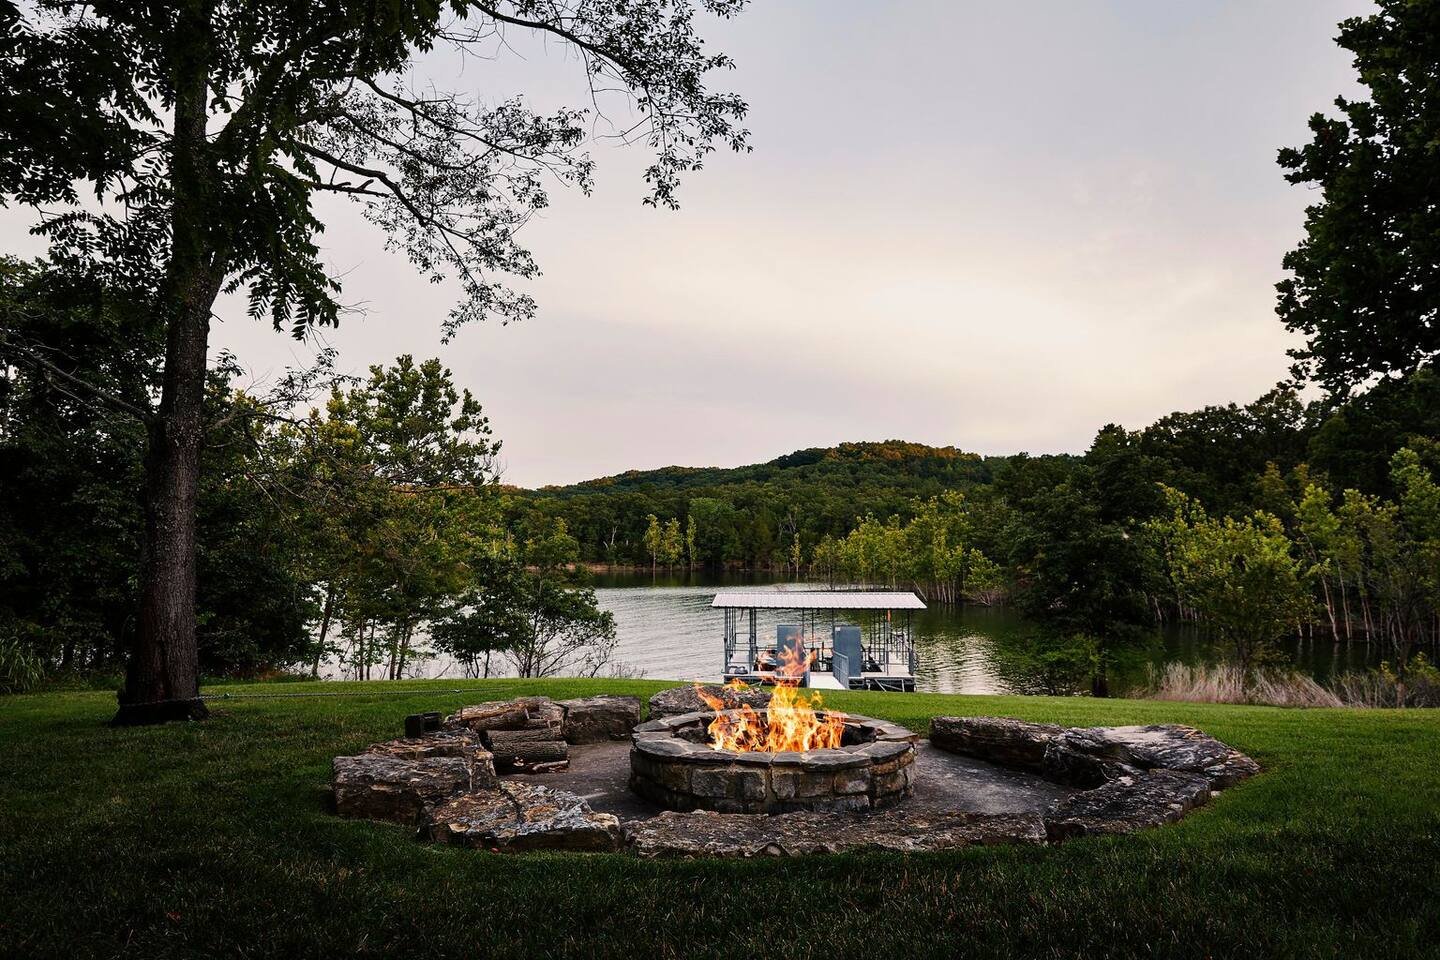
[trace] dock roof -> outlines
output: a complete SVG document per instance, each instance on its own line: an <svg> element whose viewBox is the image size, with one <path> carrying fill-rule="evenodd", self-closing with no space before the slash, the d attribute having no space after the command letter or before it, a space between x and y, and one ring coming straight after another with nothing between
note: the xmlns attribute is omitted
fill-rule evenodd
<svg viewBox="0 0 1440 960"><path fill-rule="evenodd" d="M712 608L739 608L813 610L922 610L927 606L915 593L906 591L834 591L802 590L767 590L763 591L728 591L717 593L712 602Z"/></svg>

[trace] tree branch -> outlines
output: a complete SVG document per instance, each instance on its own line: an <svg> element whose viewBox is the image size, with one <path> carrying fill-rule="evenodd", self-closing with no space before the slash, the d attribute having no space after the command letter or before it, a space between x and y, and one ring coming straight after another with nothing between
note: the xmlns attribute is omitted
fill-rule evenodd
<svg viewBox="0 0 1440 960"><path fill-rule="evenodd" d="M153 422L155 412L137 405L66 370L45 357L37 350L18 341L12 336L0 330L0 344L43 371L88 394L93 398L148 425Z"/></svg>

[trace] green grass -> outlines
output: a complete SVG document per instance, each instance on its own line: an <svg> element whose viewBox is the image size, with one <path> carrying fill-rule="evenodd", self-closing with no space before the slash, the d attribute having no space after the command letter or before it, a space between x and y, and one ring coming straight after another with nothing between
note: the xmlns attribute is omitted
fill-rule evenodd
<svg viewBox="0 0 1440 960"><path fill-rule="evenodd" d="M868 854L786 860L645 862L623 855L501 855L423 845L400 827L341 820L325 812L330 758L398 733L403 714L528 692L565 696L603 690L648 694L665 685L636 681L496 681L434 684L434 695L392 699L385 684L326 684L318 689L365 693L355 697L219 701L205 724L108 730L114 697L85 691L0 699L0 956L489 957L583 956L772 958L957 956L1294 957L1437 956L1440 940L1440 715L1437 711L1324 711L1083 699L836 694L836 706L922 728L934 714L990 714L1085 725L1175 721L1196 725L1257 757L1266 772L1174 826L1121 838L1076 841L1056 848L995 848L927 855ZM287 684L226 691L296 693L312 687Z"/></svg>

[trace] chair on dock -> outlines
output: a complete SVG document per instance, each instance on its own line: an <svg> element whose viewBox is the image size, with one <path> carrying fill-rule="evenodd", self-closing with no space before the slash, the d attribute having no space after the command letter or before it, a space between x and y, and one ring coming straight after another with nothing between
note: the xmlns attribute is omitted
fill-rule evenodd
<svg viewBox="0 0 1440 960"><path fill-rule="evenodd" d="M848 687L851 679L861 677L865 663L860 626L851 624L839 624L832 629L832 672L842 685Z"/></svg>

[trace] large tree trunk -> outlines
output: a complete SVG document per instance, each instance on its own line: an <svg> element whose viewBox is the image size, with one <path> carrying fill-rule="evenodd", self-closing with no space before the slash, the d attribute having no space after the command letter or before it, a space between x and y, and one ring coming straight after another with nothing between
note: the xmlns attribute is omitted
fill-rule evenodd
<svg viewBox="0 0 1440 960"><path fill-rule="evenodd" d="M205 213L209 185L206 136L208 56L203 39L209 28L208 10L201 8L179 18L179 28L194 38L177 61L171 251L162 301L157 305L166 322L167 344L160 404L148 426L144 493L145 545L141 563L141 605L137 632L113 724L128 725L204 718L208 712L198 693L199 666L196 639L196 509L204 419L204 397L210 315L224 274Z"/></svg>

